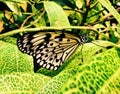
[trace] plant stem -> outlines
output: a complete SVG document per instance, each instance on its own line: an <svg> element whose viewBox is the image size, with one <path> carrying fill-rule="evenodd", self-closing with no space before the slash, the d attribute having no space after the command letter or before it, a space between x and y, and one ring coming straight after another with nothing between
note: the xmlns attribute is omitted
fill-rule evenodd
<svg viewBox="0 0 120 94"><path fill-rule="evenodd" d="M79 29L88 30L92 30L97 32L96 28L95 28L91 26L92 27L88 26L71 26L69 27L46 27L32 28L22 28L10 31L6 33L0 34L0 39L7 36L13 35L19 33L27 32L31 32L38 31L39 32L41 30L57 30L70 29Z"/></svg>

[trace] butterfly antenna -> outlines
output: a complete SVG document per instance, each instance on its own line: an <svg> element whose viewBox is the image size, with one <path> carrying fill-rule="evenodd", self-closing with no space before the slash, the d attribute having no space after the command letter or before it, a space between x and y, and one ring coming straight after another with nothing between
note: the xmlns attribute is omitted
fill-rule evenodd
<svg viewBox="0 0 120 94"><path fill-rule="evenodd" d="M81 56L81 60L83 63L84 59L83 61L83 56L82 52L84 44L80 45L82 46L80 50Z"/></svg>
<svg viewBox="0 0 120 94"><path fill-rule="evenodd" d="M81 60L83 63L84 59L83 61L83 56L82 52L85 41L86 43L86 38L87 34L83 34L81 37L82 43L81 41L81 46L82 46L80 50L81 54Z"/></svg>

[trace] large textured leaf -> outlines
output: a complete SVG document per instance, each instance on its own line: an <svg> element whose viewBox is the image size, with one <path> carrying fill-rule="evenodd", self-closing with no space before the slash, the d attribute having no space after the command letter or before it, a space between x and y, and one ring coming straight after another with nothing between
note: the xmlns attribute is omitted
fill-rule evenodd
<svg viewBox="0 0 120 94"><path fill-rule="evenodd" d="M29 56L20 52L16 46L16 45L2 41L0 41L0 74L6 73L17 72L24 72L22 71L27 72L34 72L32 71L33 69L32 58ZM10 38L9 39L10 41Z"/></svg>
<svg viewBox="0 0 120 94"><path fill-rule="evenodd" d="M105 51L101 54L97 55L91 59L92 60L88 62L79 68L78 71L74 77L68 80L68 82L62 87L61 94L71 94L75 93L80 94L112 94L116 94L120 92L120 60L120 52L114 49L110 49L110 50Z"/></svg>
<svg viewBox="0 0 120 94"><path fill-rule="evenodd" d="M14 73L10 74L0 75L0 94L35 94L36 90L37 91L48 82L50 78L40 74L35 74L31 73L33 74L27 73Z"/></svg>

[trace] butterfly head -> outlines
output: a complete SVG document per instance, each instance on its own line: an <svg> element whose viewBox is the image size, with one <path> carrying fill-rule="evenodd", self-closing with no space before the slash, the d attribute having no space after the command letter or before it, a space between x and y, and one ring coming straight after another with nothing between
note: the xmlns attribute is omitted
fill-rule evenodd
<svg viewBox="0 0 120 94"><path fill-rule="evenodd" d="M80 43L83 44L85 43L87 39L87 35L85 34L84 34L79 37L80 39Z"/></svg>

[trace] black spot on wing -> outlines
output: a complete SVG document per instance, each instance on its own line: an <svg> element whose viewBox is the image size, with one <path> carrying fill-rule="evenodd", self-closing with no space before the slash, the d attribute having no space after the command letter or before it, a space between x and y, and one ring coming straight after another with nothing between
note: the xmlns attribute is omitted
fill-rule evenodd
<svg viewBox="0 0 120 94"><path fill-rule="evenodd" d="M60 38L59 37L59 41L62 41L64 39Z"/></svg>
<svg viewBox="0 0 120 94"><path fill-rule="evenodd" d="M64 38L65 38L65 35L62 31L62 33L55 37L55 39L57 38L61 38L59 39Z"/></svg>
<svg viewBox="0 0 120 94"><path fill-rule="evenodd" d="M53 46L53 43L50 43L50 46Z"/></svg>
<svg viewBox="0 0 120 94"><path fill-rule="evenodd" d="M45 38L44 38L46 43L48 43L50 39L51 35L47 33Z"/></svg>
<svg viewBox="0 0 120 94"><path fill-rule="evenodd" d="M71 39L67 39L67 42L71 41L69 40Z"/></svg>

